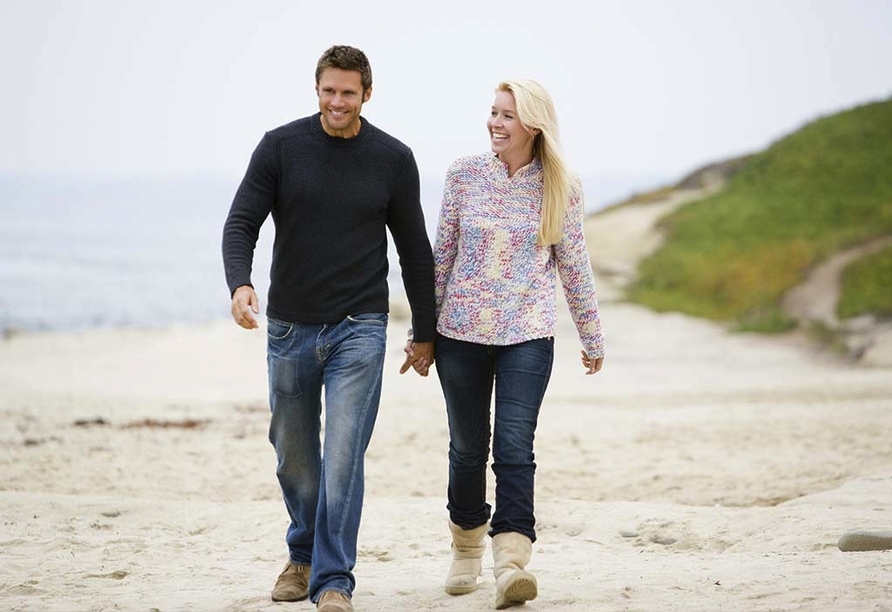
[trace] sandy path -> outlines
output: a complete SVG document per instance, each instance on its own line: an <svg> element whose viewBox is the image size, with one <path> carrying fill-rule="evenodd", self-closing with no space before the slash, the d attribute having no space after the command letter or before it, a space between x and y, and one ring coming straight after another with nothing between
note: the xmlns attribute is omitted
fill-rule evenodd
<svg viewBox="0 0 892 612"><path fill-rule="evenodd" d="M586 241L593 258L593 264L601 281L599 288L601 299L619 299L621 289L634 278L638 262L658 248L664 236L656 227L659 219L686 203L704 197L718 189L721 185L714 185L706 189L676 189L663 198L650 202L618 206L588 217L585 224Z"/></svg>
<svg viewBox="0 0 892 612"><path fill-rule="evenodd" d="M836 254L815 268L803 282L786 294L783 304L784 310L803 322L817 321L834 328L840 324L836 313L836 308L841 292L841 274L848 265L861 258L880 251L892 244L892 236L887 236Z"/></svg>

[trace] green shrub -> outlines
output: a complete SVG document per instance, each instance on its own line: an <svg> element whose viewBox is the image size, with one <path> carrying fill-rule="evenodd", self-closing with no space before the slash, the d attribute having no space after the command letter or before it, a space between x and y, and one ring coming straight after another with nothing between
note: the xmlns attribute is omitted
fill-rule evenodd
<svg viewBox="0 0 892 612"><path fill-rule="evenodd" d="M872 314L882 317L892 317L892 246L879 252L855 261L844 269L841 278L842 289L840 299L837 305L837 315L842 319L868 314Z"/></svg>

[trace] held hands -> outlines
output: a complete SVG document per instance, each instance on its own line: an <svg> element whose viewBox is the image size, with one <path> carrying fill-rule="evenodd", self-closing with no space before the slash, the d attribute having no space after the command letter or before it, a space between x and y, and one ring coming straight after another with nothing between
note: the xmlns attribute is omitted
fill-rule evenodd
<svg viewBox="0 0 892 612"><path fill-rule="evenodd" d="M594 374L600 371L602 367L604 358L602 357L595 358L589 357L587 353L583 350L581 353L581 359L583 367L586 369L586 375Z"/></svg>
<svg viewBox="0 0 892 612"><path fill-rule="evenodd" d="M404 374L411 366L419 375L424 377L428 376L430 367L434 362L434 342L415 342L409 339L404 349L407 356L399 371L400 374Z"/></svg>
<svg viewBox="0 0 892 612"><path fill-rule="evenodd" d="M258 324L254 315L259 313L259 302L255 290L249 285L242 285L236 289L232 296L231 313L234 320L241 327L249 330L258 328Z"/></svg>

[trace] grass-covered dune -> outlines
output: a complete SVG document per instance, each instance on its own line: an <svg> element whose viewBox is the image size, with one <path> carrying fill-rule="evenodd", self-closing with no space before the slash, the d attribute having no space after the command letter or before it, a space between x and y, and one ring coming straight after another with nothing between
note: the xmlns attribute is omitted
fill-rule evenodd
<svg viewBox="0 0 892 612"><path fill-rule="evenodd" d="M892 99L865 105L820 119L781 139L762 152L748 157L745 166L733 175L721 192L679 208L661 221L666 237L659 249L641 262L636 279L626 297L660 311L677 311L712 319L734 322L741 329L768 331L787 329L795 323L786 317L779 306L784 293L804 279L810 269L832 254L882 236L892 235ZM869 313L887 317L892 311L892 280L889 276L892 253L889 249L862 261L844 275L840 316Z"/></svg>

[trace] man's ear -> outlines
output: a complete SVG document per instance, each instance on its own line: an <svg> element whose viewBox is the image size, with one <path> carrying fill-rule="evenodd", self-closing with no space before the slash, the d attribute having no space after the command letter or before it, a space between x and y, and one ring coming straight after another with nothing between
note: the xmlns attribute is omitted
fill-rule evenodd
<svg viewBox="0 0 892 612"><path fill-rule="evenodd" d="M371 86L365 90L363 97L363 103L367 102L371 98L372 92L372 88Z"/></svg>

